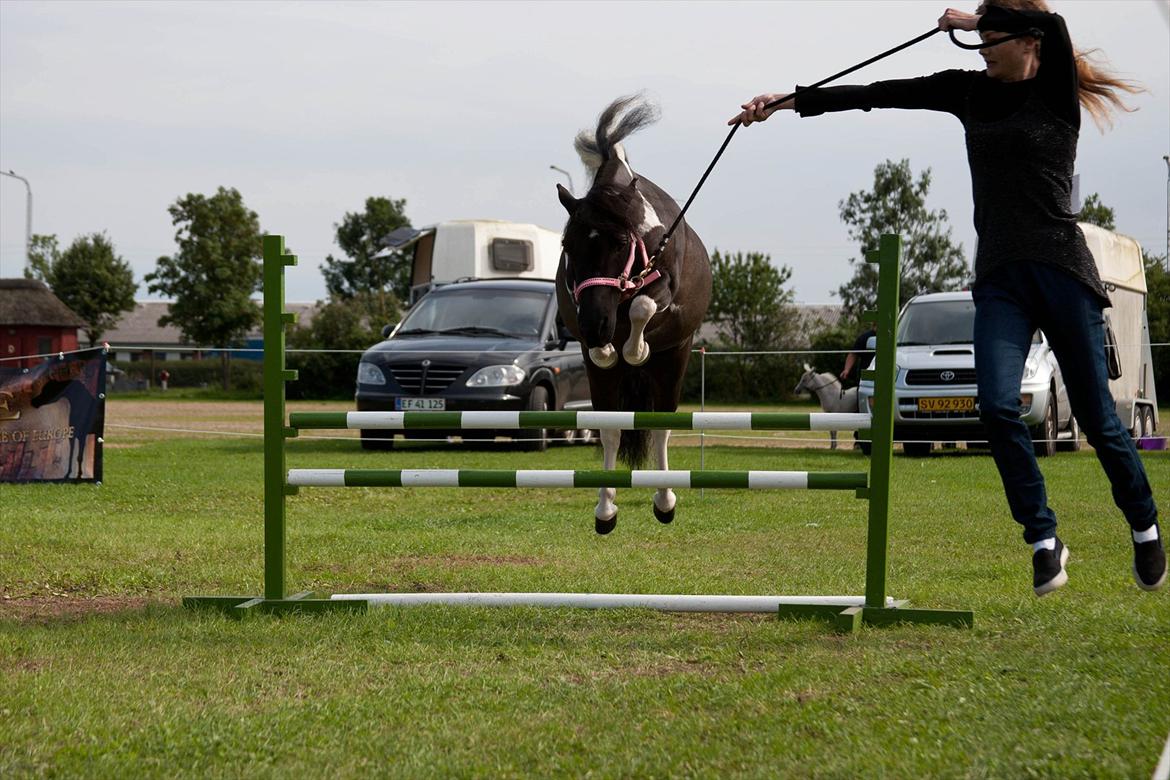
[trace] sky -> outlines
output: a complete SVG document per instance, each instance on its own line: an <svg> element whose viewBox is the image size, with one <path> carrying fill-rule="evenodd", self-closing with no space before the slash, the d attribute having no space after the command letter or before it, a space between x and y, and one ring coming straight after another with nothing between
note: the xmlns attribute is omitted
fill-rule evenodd
<svg viewBox="0 0 1170 780"><path fill-rule="evenodd" d="M0 170L21 174L31 182L33 233L56 234L63 247L79 236L104 230L134 271L141 299L152 299L141 278L176 247L167 207L191 191L212 195L219 186L238 188L266 232L282 234L301 262L288 272L287 299L306 302L326 296L318 266L333 252L335 225L372 195L406 199L406 213L416 226L452 219L484 218L531 222L560 231L566 219L554 186L568 181L550 165L568 170L579 196L586 178L571 141L614 97L640 91L660 105L663 119L626 142L632 167L683 201L728 132L726 121L753 95L813 82L933 28L946 5L932 0L785 0L774 2L506 2L28 2L0 0ZM739 131L687 216L709 250L763 252L790 269L798 302L832 303L859 252L839 219L838 203L852 192L870 188L879 162L908 158L914 170L932 169L929 208L944 209L969 258L974 250L969 178L960 124L948 114L875 110L801 119L789 111ZM1099 48L1113 70L1147 88L1106 134L1084 119L1077 166L1082 194L1095 192L1116 211L1117 229L1161 254L1166 245L1168 169L1162 157L1170 152L1170 0L1052 0L1080 49ZM939 35L847 78L845 84L914 76L951 68L981 69L981 59ZM24 263L26 192L20 180L0 176L0 277L20 276Z"/></svg>

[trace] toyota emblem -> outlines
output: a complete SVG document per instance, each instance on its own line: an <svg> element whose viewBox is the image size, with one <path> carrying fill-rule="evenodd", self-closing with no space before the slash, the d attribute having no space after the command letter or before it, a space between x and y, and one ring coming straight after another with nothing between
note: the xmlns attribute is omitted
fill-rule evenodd
<svg viewBox="0 0 1170 780"><path fill-rule="evenodd" d="M949 370L945 370L940 373L940 379L945 382L949 382L954 380L956 375L953 371Z"/></svg>
<svg viewBox="0 0 1170 780"><path fill-rule="evenodd" d="M424 359L421 364L424 368L429 366L432 362L428 359Z"/></svg>

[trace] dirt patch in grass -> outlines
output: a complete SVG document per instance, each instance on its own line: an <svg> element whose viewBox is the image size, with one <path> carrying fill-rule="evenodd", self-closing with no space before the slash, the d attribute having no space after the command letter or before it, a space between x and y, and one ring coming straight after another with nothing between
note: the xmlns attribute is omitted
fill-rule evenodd
<svg viewBox="0 0 1170 780"><path fill-rule="evenodd" d="M100 615L107 615L130 611L142 611L148 604L160 602L142 597L96 597L92 598L32 597L6 598L0 601L0 619L14 619L24 622L53 622L61 620L78 620Z"/></svg>

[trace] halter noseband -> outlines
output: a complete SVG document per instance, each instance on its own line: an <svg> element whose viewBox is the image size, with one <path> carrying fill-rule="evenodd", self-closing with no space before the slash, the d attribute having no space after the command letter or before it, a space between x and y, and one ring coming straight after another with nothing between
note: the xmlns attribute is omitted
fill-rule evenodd
<svg viewBox="0 0 1170 780"><path fill-rule="evenodd" d="M617 287L621 294L620 300L624 301L630 298L640 289L661 277L660 271L653 269L643 239L631 232L629 235L630 245L628 260L620 276L616 277L592 277L583 281L572 290L574 301L579 303L579 296L581 291L589 287L598 286ZM642 272L631 279L631 274L636 256L636 252L640 252L644 267Z"/></svg>

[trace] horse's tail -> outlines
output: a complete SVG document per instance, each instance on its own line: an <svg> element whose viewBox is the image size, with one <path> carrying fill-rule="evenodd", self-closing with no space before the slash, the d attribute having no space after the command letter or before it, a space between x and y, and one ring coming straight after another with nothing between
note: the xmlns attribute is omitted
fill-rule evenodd
<svg viewBox="0 0 1170 780"><path fill-rule="evenodd" d="M622 140L640 129L657 121L660 116L659 108L640 93L619 98L610 104L601 114L595 131L583 130L577 136L574 142L574 147L586 166L594 171L613 156L615 148Z"/></svg>
<svg viewBox="0 0 1170 780"><path fill-rule="evenodd" d="M629 411L649 411L653 409L650 388L654 378L643 367L624 371L619 388L619 401L621 409ZM637 469L643 466L648 459L650 448L650 430L622 430L617 458L631 469Z"/></svg>

